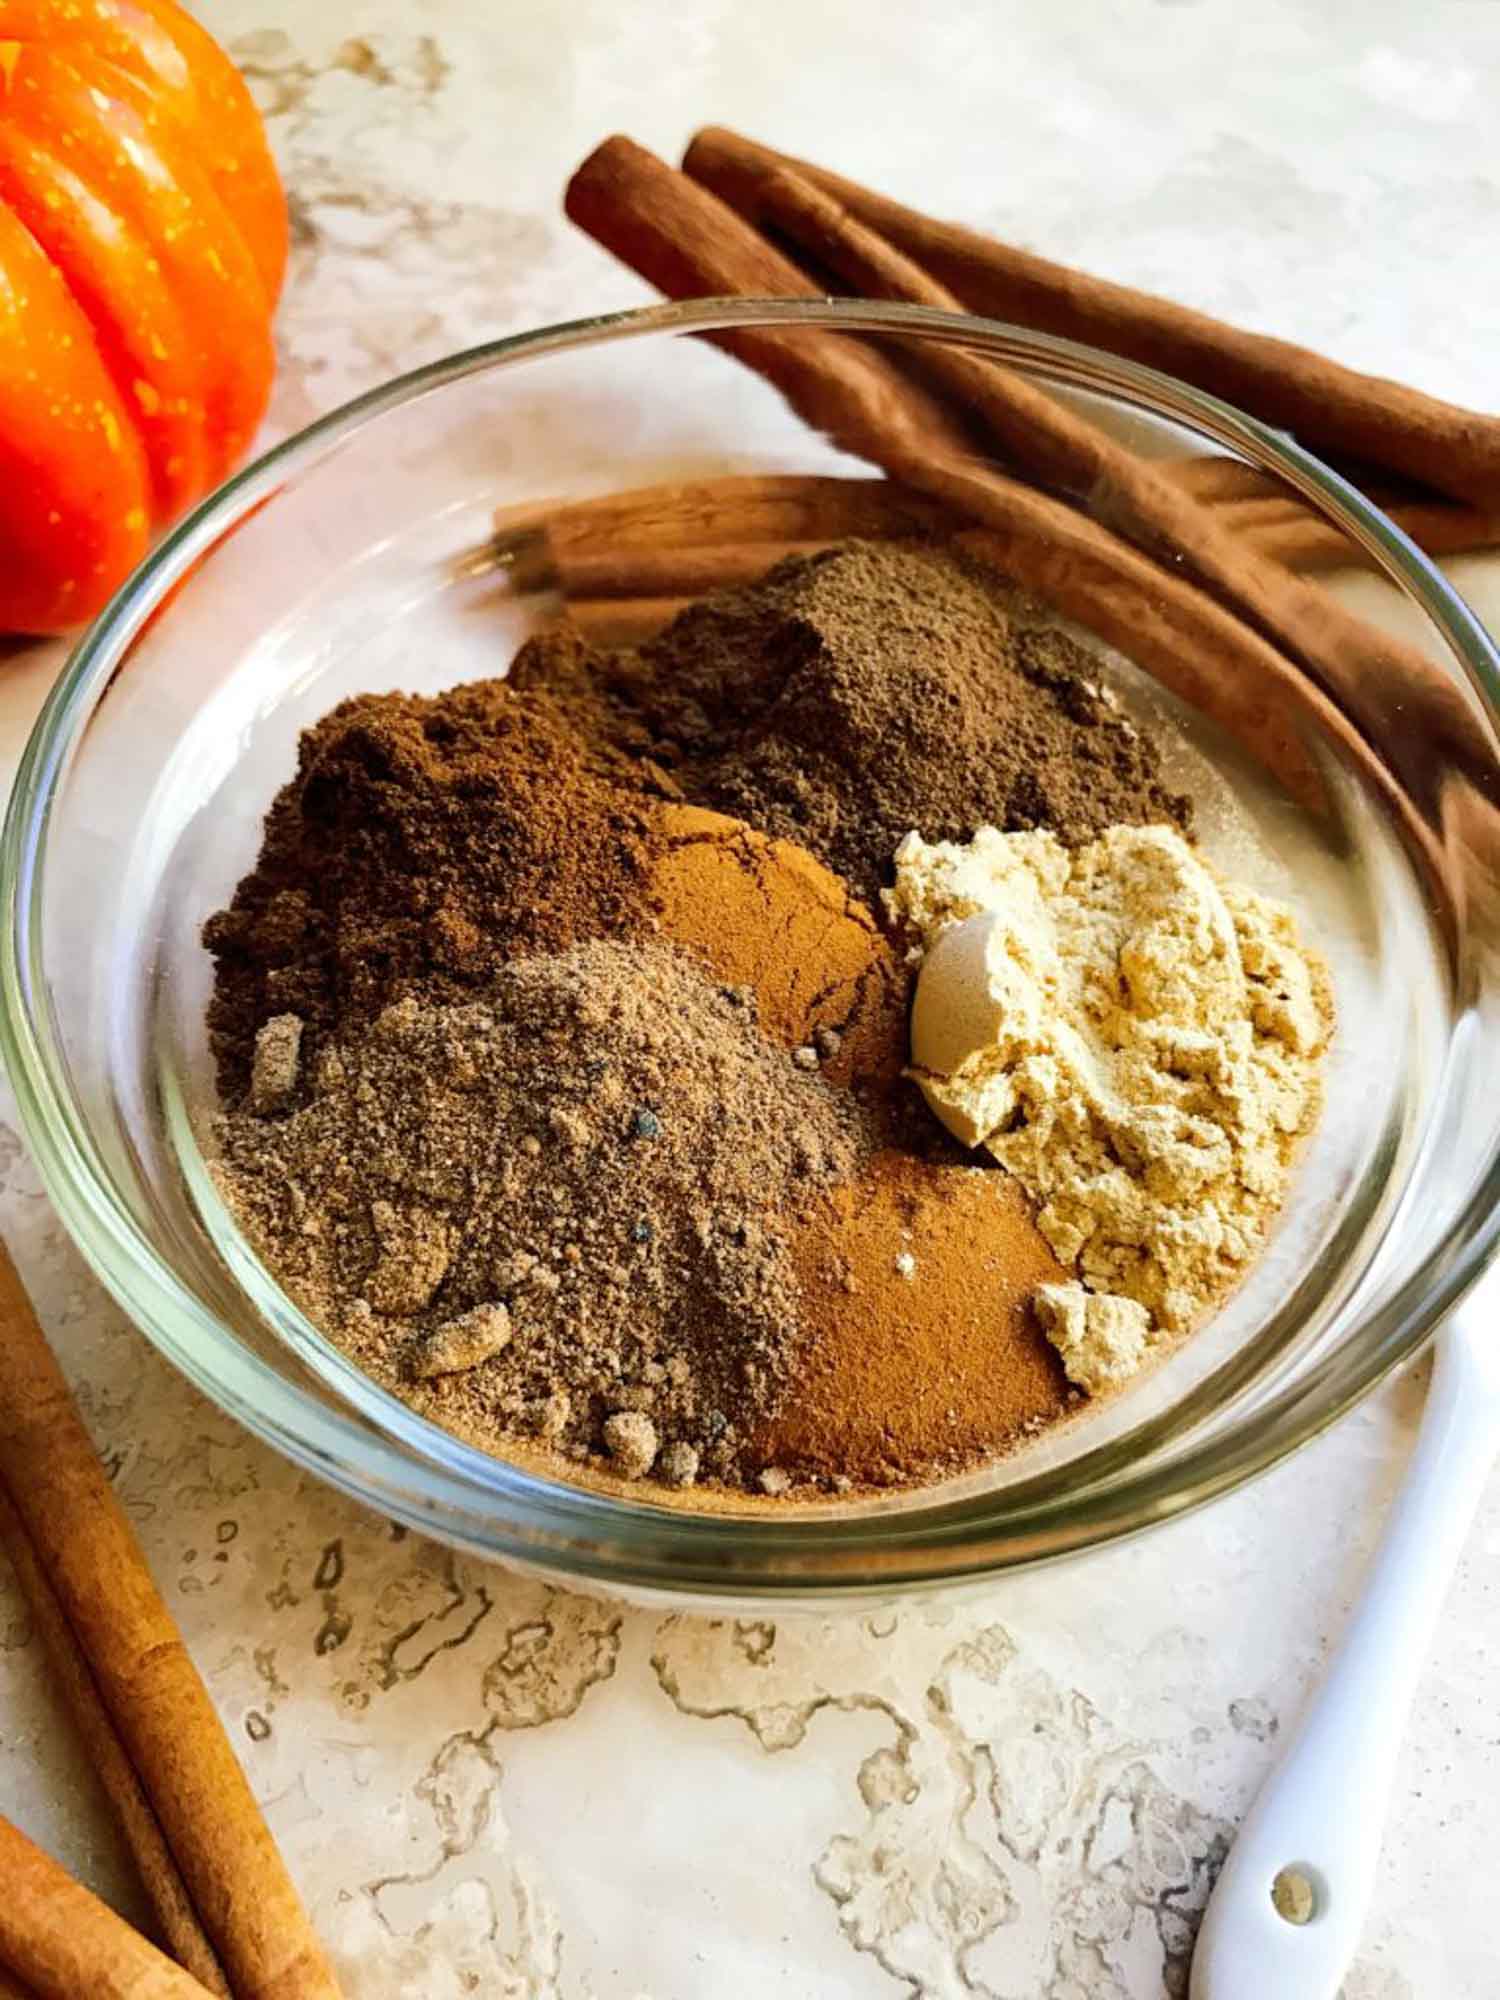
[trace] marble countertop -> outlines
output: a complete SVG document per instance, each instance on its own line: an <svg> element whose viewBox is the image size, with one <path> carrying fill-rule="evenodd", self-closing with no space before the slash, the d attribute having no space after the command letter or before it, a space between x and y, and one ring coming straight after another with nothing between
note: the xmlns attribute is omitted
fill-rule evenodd
<svg viewBox="0 0 1500 2000"><path fill-rule="evenodd" d="M836 1624L723 1622L626 1610L514 1579L409 1536L303 1478L186 1389L104 1297L60 1232L2 1102L0 1216L124 1498L354 2000L479 1995L545 2000L715 2000L724 1995L1143 2000L1184 1994L1192 1928L1233 1828L1341 1625L1410 1443L1422 1386L1398 1381L1256 1489L1108 1555L1007 1583L977 1599ZM1500 10L1476 0L1321 9L1284 0L1089 0L1061 9L937 0L922 10L696 0L629 9L609 0L200 0L200 12L250 75L287 176L297 232L272 430L280 433L392 372L470 340L641 299L643 288L563 223L558 194L571 165L613 128L674 153L696 123L722 119L1058 255L1308 342L1455 398L1495 407L1500 264L1488 253L1500 189L1494 149L1473 144L1500 92ZM1399 1773L1377 1904L1344 2000L1477 2000L1494 1992L1500 1944L1490 1880L1500 1841L1500 1482L1492 1486L1438 1636ZM132 1893L92 1787L47 1688L23 1605L0 1576L0 1804L127 1909ZM4 660L0 752L8 772L61 652L37 646Z"/></svg>

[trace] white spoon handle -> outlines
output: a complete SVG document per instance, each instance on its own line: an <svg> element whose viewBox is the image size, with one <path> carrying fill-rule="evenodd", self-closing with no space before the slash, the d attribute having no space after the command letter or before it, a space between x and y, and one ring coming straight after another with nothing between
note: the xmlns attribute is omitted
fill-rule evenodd
<svg viewBox="0 0 1500 2000"><path fill-rule="evenodd" d="M1349 1625L1311 1702L1239 1831L1208 1905L1193 1959L1190 2000L1334 2000L1358 1945L1374 1887L1389 1794L1410 1704L1444 1597L1500 1442L1500 1288L1492 1274L1438 1336L1430 1390L1413 1458Z"/></svg>

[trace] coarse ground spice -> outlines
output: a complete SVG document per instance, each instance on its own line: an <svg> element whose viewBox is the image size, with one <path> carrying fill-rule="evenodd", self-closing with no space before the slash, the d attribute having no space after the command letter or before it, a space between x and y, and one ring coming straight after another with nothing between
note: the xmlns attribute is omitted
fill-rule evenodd
<svg viewBox="0 0 1500 2000"><path fill-rule="evenodd" d="M890 876L890 859L903 835L917 827L929 839L967 839L984 823L1008 831L1048 827L1069 845L1084 842L1117 823L1189 823L1190 804L1163 784L1157 750L1098 684L1091 655L986 565L939 545L855 542L777 563L759 583L704 599L636 651L602 651L565 627L531 640L512 668L517 687L554 689L589 714L587 726L641 763L648 782L806 847L873 905Z"/></svg>
<svg viewBox="0 0 1500 2000"><path fill-rule="evenodd" d="M1065 1276L1040 1236L1016 1184L1003 1171L921 1161L888 1148L875 1155L864 1174L835 1188L792 1238L792 1263L801 1295L801 1345L792 1362L794 1387L751 1437L755 1453L795 1478L878 1486L903 1484L961 1471L1063 1416L1075 1400L1055 1353L1038 1328L1029 1302L1037 1286Z"/></svg>
<svg viewBox="0 0 1500 2000"><path fill-rule="evenodd" d="M687 958L661 943L594 941L500 966L481 1001L424 1003L409 995L320 1053L298 1108L277 1119L241 1107L219 1119L217 1172L227 1200L288 1291L358 1364L432 1418L490 1448L531 1437L637 1477L666 1455L662 1475L682 1485L700 1476L752 1487L767 1465L748 1444L751 1428L784 1398L798 1331L798 1284L788 1243L815 1197L854 1174L875 1143L872 1115L759 1031L753 999L718 988Z"/></svg>

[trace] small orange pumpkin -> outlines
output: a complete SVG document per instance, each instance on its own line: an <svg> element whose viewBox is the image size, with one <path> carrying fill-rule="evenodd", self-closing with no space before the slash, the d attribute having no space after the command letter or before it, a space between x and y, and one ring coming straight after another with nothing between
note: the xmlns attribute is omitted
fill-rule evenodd
<svg viewBox="0 0 1500 2000"><path fill-rule="evenodd" d="M56 632L91 616L144 552L153 533L218 482L244 452L264 412L275 365L271 321L286 262L285 201L256 108L233 65L206 32L171 0L0 0L0 631Z"/></svg>

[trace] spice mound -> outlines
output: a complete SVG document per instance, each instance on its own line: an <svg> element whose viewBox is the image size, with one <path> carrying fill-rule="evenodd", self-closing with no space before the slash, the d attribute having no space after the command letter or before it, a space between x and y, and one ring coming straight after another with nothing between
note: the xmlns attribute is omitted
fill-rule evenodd
<svg viewBox="0 0 1500 2000"><path fill-rule="evenodd" d="M857 1179L841 1183L813 1209L791 1239L792 1264L800 1284L804 1338L793 1395L784 1398L754 1434L760 1456L791 1473L835 1485L899 1486L918 1463L932 1476L969 1467L1064 1415L1071 1404L1064 1373L1038 1326L1031 1304L1038 1287L1067 1279L1032 1220L1028 1204L1013 1179L991 1169L951 1162L931 1163L885 1148Z"/></svg>
<svg viewBox="0 0 1500 2000"><path fill-rule="evenodd" d="M695 807L667 805L652 820L652 849L645 881L653 918L664 935L696 958L725 983L753 991L761 1027L834 1082L895 1081L906 1062L910 974L871 911L853 897L839 878L790 841L772 839L736 820Z"/></svg>
<svg viewBox="0 0 1500 2000"><path fill-rule="evenodd" d="M987 566L940 546L851 542L815 555L787 557L756 584L690 605L661 635L632 653L594 650L567 629L532 640L512 669L518 687L552 689L591 710L590 726L667 791L801 844L872 903L889 878L890 856L905 833L920 825L933 838L965 839L985 823L1007 829L1046 828L1073 844L1125 822L1189 823L1190 806L1163 783L1158 750L1100 686L1089 654Z"/></svg>
<svg viewBox="0 0 1500 2000"><path fill-rule="evenodd" d="M1007 835L985 828L964 846L909 837L898 850L890 911L919 935L925 952L912 1014L913 1070L932 1109L966 1146L983 1146L1038 1203L1037 1226L1074 1282L1043 1287L1037 1303L1074 1379L1089 1389L1109 1385L1138 1366L1154 1333L1182 1333L1240 1279L1285 1194L1294 1152L1320 1110L1319 1063L1333 1024L1327 978L1284 907L1218 877L1173 829L1120 827L1072 852L1047 832Z"/></svg>
<svg viewBox="0 0 1500 2000"><path fill-rule="evenodd" d="M574 1456L598 1455L623 1475L753 1482L764 1466L748 1448L755 1424L783 1390L798 1329L793 1236L817 1197L854 1176L872 1140L857 1101L764 1037L751 995L722 989L666 944L596 940L502 965L480 999L448 1004L404 998L318 1054L288 1114L271 1120L248 1108L221 1117L219 1174L226 1197L294 1297L369 1372L448 1427L490 1443L498 1430L538 1437Z"/></svg>

